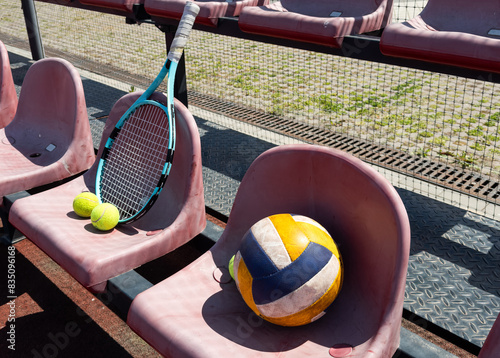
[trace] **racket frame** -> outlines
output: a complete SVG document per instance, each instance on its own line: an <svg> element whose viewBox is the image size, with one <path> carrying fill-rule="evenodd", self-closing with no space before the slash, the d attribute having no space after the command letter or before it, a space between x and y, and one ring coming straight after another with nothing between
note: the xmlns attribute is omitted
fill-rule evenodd
<svg viewBox="0 0 500 358"><path fill-rule="evenodd" d="M162 109L167 115L169 123L169 128L168 149L166 154L165 163L157 185L147 202L132 216L125 218L120 214L119 223L131 223L137 220L145 214L155 203L165 184L171 169L175 150L176 138L174 98L174 91L175 75L178 65L177 61L167 58L161 70L153 82L122 116L113 129L108 138L104 146L99 162L96 174L95 193L101 203L102 201L100 179L108 156L114 142L120 131L125 123L138 107L148 104L156 106ZM167 76L167 104L165 105L159 102L149 99L163 81Z"/></svg>

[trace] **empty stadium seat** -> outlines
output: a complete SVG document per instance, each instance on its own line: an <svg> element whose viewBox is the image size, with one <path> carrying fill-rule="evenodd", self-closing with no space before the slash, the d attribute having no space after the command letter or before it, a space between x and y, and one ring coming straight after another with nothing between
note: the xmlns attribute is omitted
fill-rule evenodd
<svg viewBox="0 0 500 358"><path fill-rule="evenodd" d="M355 1L337 0L314 0L310 1L292 0L281 0L265 6L248 8L243 9L239 18L238 23L241 30L250 33L299 41L318 44L336 48L341 48L344 36L375 31L384 28L390 21L392 17L392 0L359 0Z"/></svg>
<svg viewBox="0 0 500 358"><path fill-rule="evenodd" d="M500 314L496 320L490 332L487 337L485 342L477 358L496 358L500 357Z"/></svg>
<svg viewBox="0 0 500 358"><path fill-rule="evenodd" d="M195 1L200 8L200 11L195 21L200 24L214 27L217 26L219 18L226 17L238 16L243 8L250 6L254 6L258 5L267 4L269 0L242 0L228 1L224 0L204 1ZM186 0L145 0L145 10L153 19L158 18L163 18L180 19L182 15L186 2Z"/></svg>
<svg viewBox="0 0 500 358"><path fill-rule="evenodd" d="M12 122L0 131L0 205L3 196L55 182L73 176L86 170L94 163L95 157L82 82L77 70L68 62L61 59L49 58L38 61L31 66L25 76L18 103L17 111Z"/></svg>
<svg viewBox="0 0 500 358"><path fill-rule="evenodd" d="M73 211L72 203L75 196L83 191L94 191L97 162L83 175L55 188L15 201L10 211L9 222L40 248L84 286L93 292L102 292L106 289L107 280L137 267L170 252L190 240L202 231L206 224L202 177L200 136L194 119L185 106L175 100L177 142L171 172L162 191L153 207L140 219L130 224L121 224L111 231L97 231L92 225L90 219L79 218ZM118 120L139 96L140 92L123 96L114 106L106 123L98 155L100 157L105 142ZM155 92L152 98L166 104L166 96Z"/></svg>
<svg viewBox="0 0 500 358"><path fill-rule="evenodd" d="M500 19L498 15L499 7L498 0L485 0L477 2L465 0L429 0L422 12L414 18L405 22L392 24L385 29L381 37L380 47L383 54L391 56L414 59L493 72L500 72Z"/></svg>
<svg viewBox="0 0 500 358"><path fill-rule="evenodd" d="M249 168L238 189L226 228L211 250L182 270L138 295L134 300L129 311L127 322L132 329L163 355L174 357L325 357L351 353L357 357L391 357L398 348L410 243L410 228L405 208L398 194L385 178L360 160L340 151L312 145L285 145L268 150L257 158ZM273 325L257 317L244 302L227 270L229 260L238 251L241 239L247 230L260 219L276 213L292 213L311 217L325 227L336 241L344 262L344 281L342 290L325 315L313 323L299 327L284 327Z"/></svg>
<svg viewBox="0 0 500 358"><path fill-rule="evenodd" d="M16 90L14 84L7 50L4 44L0 40L0 128L3 128L11 122L14 117L17 107L18 100Z"/></svg>

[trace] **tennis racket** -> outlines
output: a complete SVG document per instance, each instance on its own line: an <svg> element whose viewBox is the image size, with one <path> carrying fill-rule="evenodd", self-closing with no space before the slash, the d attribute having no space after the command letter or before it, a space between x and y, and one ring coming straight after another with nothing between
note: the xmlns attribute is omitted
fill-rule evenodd
<svg viewBox="0 0 500 358"><path fill-rule="evenodd" d="M174 79L178 63L199 10L199 6L188 0L166 60L162 68L156 78L143 94L133 103L116 124L105 144L99 163L96 175L96 194L101 203L110 203L116 206L120 213L119 223L129 223L138 219L152 207L159 195L166 181L171 168L175 147ZM149 99L163 81L167 76L167 105Z"/></svg>

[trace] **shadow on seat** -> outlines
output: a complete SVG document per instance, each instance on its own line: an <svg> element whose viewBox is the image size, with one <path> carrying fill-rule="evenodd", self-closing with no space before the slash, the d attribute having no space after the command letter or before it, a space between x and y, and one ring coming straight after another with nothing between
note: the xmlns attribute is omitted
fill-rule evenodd
<svg viewBox="0 0 500 358"><path fill-rule="evenodd" d="M172 168L166 184L154 206L140 219L129 225L120 225L111 231L99 232L92 225L89 219L80 218L73 212L72 203L75 196L83 191L94 192L97 161L84 175L53 189L14 201L11 209L9 219L13 226L24 234L84 286L95 293L105 291L107 280L137 267L161 256L184 244L202 231L206 224L202 177L200 136L194 119L186 107L176 100L176 124L177 139L175 155ZM100 157L104 144L116 122L138 97L140 93L124 95L114 106L106 123L98 155ZM155 93L153 98L166 104L166 95ZM50 206L46 203L57 203Z"/></svg>
<svg viewBox="0 0 500 358"><path fill-rule="evenodd" d="M386 55L420 60L493 72L500 72L500 18L498 17L499 5L497 0L487 0L476 2L465 0L452 1L448 0L429 0L422 12L410 21L388 25L381 37L380 48L382 53Z"/></svg>
<svg viewBox="0 0 500 358"><path fill-rule="evenodd" d="M79 0L81 4L93 6L98 7L106 8L123 11L131 13L135 12L134 11L134 5L139 5L144 3L144 0Z"/></svg>
<svg viewBox="0 0 500 358"><path fill-rule="evenodd" d="M329 356L329 349L340 351L352 345L354 357L391 357L398 347L410 242L410 228L405 208L394 188L378 173L361 161L343 152L323 147L307 145L288 145L270 149L256 159L245 174L236 196L225 231L211 250L179 272L140 294L134 300L129 311L127 322L132 329L163 355L175 357L276 357L314 357ZM344 283L340 294L323 317L313 323L300 327L286 327L276 326L259 318L246 306L233 281L225 279L229 260L237 252L243 234L258 220L276 213L294 213L308 216L317 221L327 229L338 244L344 263ZM222 279L213 279L220 269L223 273Z"/></svg>
<svg viewBox="0 0 500 358"><path fill-rule="evenodd" d="M36 1L50 3L58 5L71 5L69 4L75 1L73 0L38 0Z"/></svg>
<svg viewBox="0 0 500 358"><path fill-rule="evenodd" d="M197 5L200 7L200 11L195 21L197 23L209 26L216 27L218 23L219 18L224 17L233 17L239 15L243 8L250 6L254 6L267 4L269 0L236 0L232 1L220 0L215 0L211 1L207 0L195 0ZM168 18L180 20L187 0L145 0L145 10L153 19L158 18Z"/></svg>
<svg viewBox="0 0 500 358"><path fill-rule="evenodd" d="M500 314L496 320L490 332L487 337L485 342L479 353L478 358L496 358L500 357Z"/></svg>
<svg viewBox="0 0 500 358"><path fill-rule="evenodd" d="M262 7L245 8L241 13L238 22L240 29L245 32L323 45L340 49L344 36L370 32L382 29L392 20L392 0L359 0L355 1L341 0L314 0L310 1L292 0L282 0Z"/></svg>
<svg viewBox="0 0 500 358"><path fill-rule="evenodd" d="M3 128L11 122L14 117L17 107L18 100L16 90L14 84L7 50L4 44L0 40L0 128Z"/></svg>
<svg viewBox="0 0 500 358"><path fill-rule="evenodd" d="M144 2L144 0L36 0L38 1L50 3L58 5L63 5L71 7L82 8L100 12L124 16L129 17L134 20L139 20L139 16L142 20L141 6Z"/></svg>
<svg viewBox="0 0 500 358"><path fill-rule="evenodd" d="M55 182L73 176L86 170L94 163L95 157L81 78L75 68L68 62L61 59L49 58L38 61L31 66L25 76L19 99L16 115L9 125L0 130L0 197L10 194Z"/></svg>

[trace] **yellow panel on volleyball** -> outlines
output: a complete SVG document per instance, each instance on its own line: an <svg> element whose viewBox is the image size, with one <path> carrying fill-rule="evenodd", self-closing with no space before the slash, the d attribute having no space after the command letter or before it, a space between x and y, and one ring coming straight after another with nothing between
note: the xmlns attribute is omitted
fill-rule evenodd
<svg viewBox="0 0 500 358"><path fill-rule="evenodd" d="M237 270L238 280L238 287L241 294L244 300L249 307L257 314L260 314L253 300L252 289L252 277L249 272L243 260L240 260Z"/></svg>
<svg viewBox="0 0 500 358"><path fill-rule="evenodd" d="M296 224L302 231L309 241L317 243L328 248L338 259L340 255L337 246L331 237L328 232L308 223L302 222L297 222Z"/></svg>
<svg viewBox="0 0 500 358"><path fill-rule="evenodd" d="M294 219L291 214L281 214L275 215L269 217L281 239L289 255L291 260L293 261L300 256L309 243L309 239L305 236L303 232Z"/></svg>

